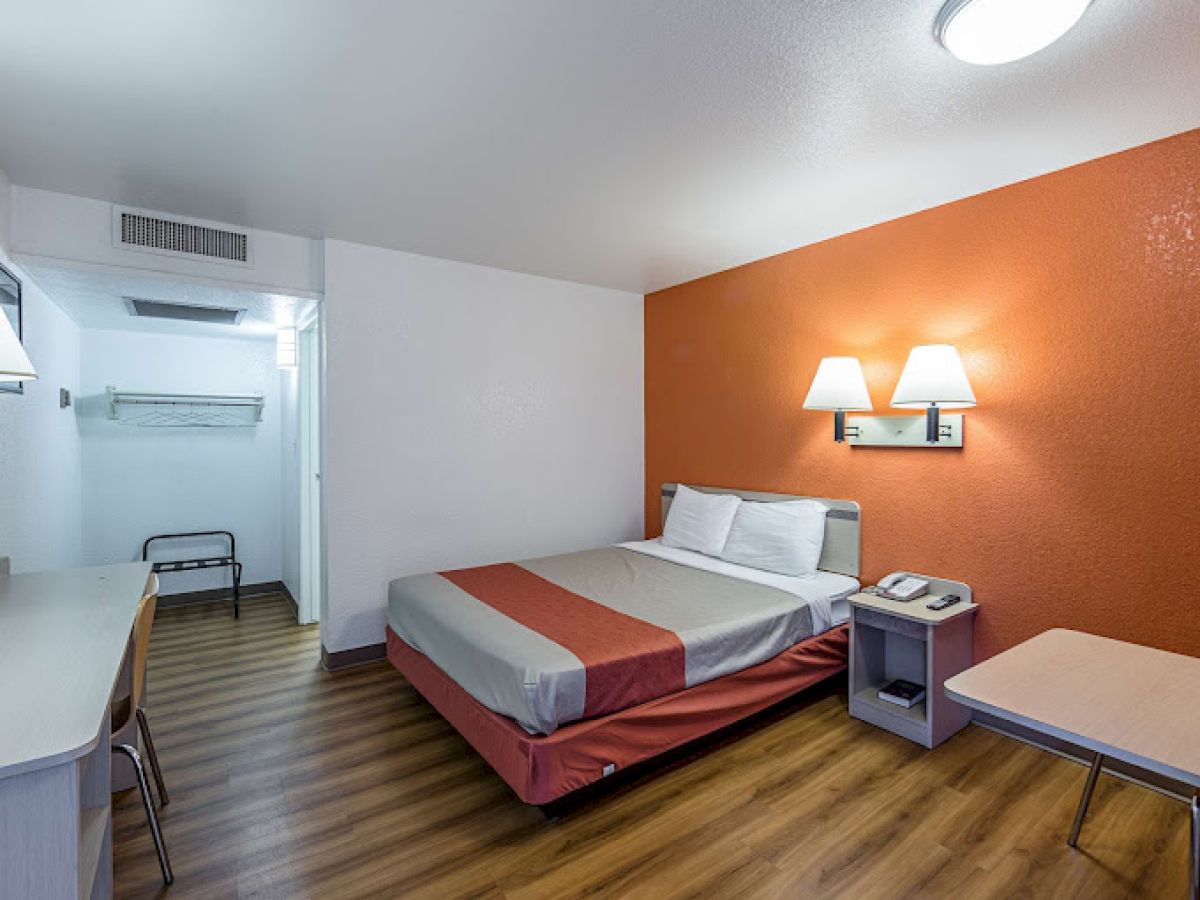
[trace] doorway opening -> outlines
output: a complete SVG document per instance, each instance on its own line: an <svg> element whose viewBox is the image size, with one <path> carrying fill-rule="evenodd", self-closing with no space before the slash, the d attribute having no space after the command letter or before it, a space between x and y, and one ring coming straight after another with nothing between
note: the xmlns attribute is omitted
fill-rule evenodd
<svg viewBox="0 0 1200 900"><path fill-rule="evenodd" d="M259 596L303 624L318 622L322 605L320 494L322 367L320 296L291 296L245 289L225 283L40 262L27 266L33 279L78 327L79 381L63 413L76 419L82 473L80 494L83 565L103 565L147 559L160 564L160 607L199 602L212 605L212 614L233 616L235 573L240 572L240 599L243 618ZM183 565L184 561L225 560L230 565ZM186 535L176 540L146 541L160 535Z"/></svg>
<svg viewBox="0 0 1200 900"><path fill-rule="evenodd" d="M322 561L324 557L322 520L321 447L322 370L323 350L320 313L316 309L298 329L298 394L300 469L300 592L297 605L299 622L305 624L321 621L324 594Z"/></svg>

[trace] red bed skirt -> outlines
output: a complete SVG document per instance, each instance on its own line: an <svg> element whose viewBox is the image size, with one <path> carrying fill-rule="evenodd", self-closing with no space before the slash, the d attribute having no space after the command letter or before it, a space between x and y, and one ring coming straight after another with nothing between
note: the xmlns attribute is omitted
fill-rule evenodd
<svg viewBox="0 0 1200 900"><path fill-rule="evenodd" d="M847 624L806 640L759 665L610 714L569 724L548 735L530 735L513 720L486 709L429 659L406 644L389 627L386 634L388 659L491 765L525 803L544 805L616 771L660 754L754 714L802 690L843 671L847 667L849 636Z"/></svg>

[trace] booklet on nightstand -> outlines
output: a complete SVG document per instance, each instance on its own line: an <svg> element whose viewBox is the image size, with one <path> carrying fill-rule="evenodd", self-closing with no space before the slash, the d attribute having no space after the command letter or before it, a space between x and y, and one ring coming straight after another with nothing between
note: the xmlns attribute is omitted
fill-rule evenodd
<svg viewBox="0 0 1200 900"><path fill-rule="evenodd" d="M926 696L926 691L925 687L910 681L900 679L893 681L878 690L879 699L902 707L909 708L924 700Z"/></svg>

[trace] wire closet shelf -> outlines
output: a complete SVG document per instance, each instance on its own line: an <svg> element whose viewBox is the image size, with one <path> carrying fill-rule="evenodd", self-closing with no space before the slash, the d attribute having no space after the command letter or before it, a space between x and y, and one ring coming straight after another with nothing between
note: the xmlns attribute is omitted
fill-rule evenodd
<svg viewBox="0 0 1200 900"><path fill-rule="evenodd" d="M121 391L108 386L109 418L127 424L142 427L204 427L209 428L252 427L262 420L264 401L263 394L191 394Z"/></svg>

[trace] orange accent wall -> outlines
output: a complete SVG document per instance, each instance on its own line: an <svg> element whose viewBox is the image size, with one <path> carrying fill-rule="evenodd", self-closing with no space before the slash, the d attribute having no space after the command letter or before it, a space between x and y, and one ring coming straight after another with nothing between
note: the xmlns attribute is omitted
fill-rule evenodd
<svg viewBox="0 0 1200 900"><path fill-rule="evenodd" d="M976 632L977 655L984 658L1053 626L1069 627L1200 656L1200 130L1178 136L661 291L645 299L647 535L660 534L659 484L670 481L855 499L862 504L864 579L873 581L894 569L911 569L967 581L982 605ZM821 356L858 355L864 366L876 414L905 414L887 405L911 346L938 341L957 344L980 402L967 412L963 449L852 448L832 441L832 415L800 408Z"/></svg>

